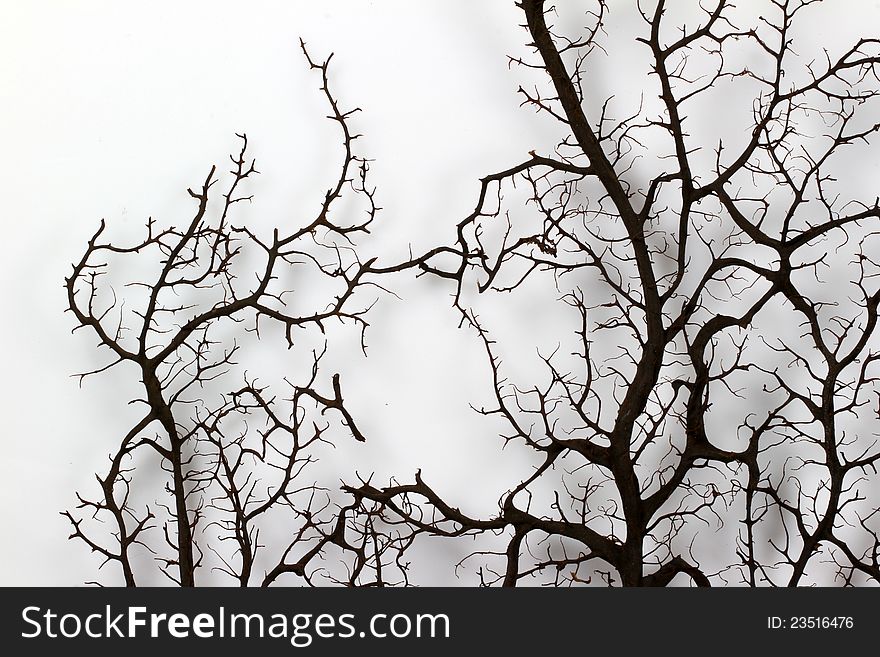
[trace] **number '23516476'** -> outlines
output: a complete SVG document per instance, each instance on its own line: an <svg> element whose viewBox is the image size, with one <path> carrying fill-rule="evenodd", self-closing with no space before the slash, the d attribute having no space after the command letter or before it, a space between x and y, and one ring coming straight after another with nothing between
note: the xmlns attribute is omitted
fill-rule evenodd
<svg viewBox="0 0 880 657"><path fill-rule="evenodd" d="M775 616L769 616L767 619L767 625L768 629L851 629L855 626L853 617L845 616L792 616L787 618Z"/></svg>

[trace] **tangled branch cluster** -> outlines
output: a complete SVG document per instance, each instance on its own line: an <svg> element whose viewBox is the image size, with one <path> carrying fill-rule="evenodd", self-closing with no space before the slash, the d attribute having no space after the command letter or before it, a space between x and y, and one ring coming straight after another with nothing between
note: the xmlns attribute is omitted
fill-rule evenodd
<svg viewBox="0 0 880 657"><path fill-rule="evenodd" d="M320 365L324 351L314 353L311 374L304 383L289 383L293 395L282 402L252 379L231 390L225 387L240 346L218 337L231 323L258 334L266 324L280 325L291 347L295 332L323 332L329 322L354 324L363 335L369 303L362 296L377 284L365 281L371 262L359 262L353 240L369 229L378 211L368 180L368 161L355 154L350 119L357 109L342 111L328 85L328 60L316 63L302 44L309 66L321 75L323 93L342 136L342 160L337 177L311 221L287 234L276 228L268 239L231 222L234 205L251 200L241 189L257 171L247 156L247 137L240 134L241 148L231 159L230 179L214 217L208 203L219 180L215 166L197 191L187 190L196 203L195 215L184 228L159 229L151 218L142 241L124 248L104 239L103 220L66 282L69 304L80 328L90 329L113 358L108 365L79 376L83 378L125 364L136 367L142 381L144 414L121 441L106 474L98 477L101 494L96 500L80 497L79 514L67 512L75 537L121 568L127 585L135 585L136 551L154 554L163 573L181 586L192 586L207 549L219 559L218 570L246 585L255 581L254 562L262 549L261 526L266 520L296 527L287 546L276 553L261 582L268 585L287 572L309 581L322 569L314 564L330 544L345 553L350 584L382 575L369 569L383 545L372 530L368 513L352 521L349 509L336 509L325 490L305 479L304 472L333 422L342 425L353 439L364 440L343 399L339 373L326 379ZM167 502L138 509L132 496L133 480L144 466L132 465L142 450L151 450L167 474ZM106 277L121 274L137 255L158 266L151 277L126 282L126 294L120 299ZM292 312L290 277L321 282L323 294L314 307ZM364 213L353 222L337 216L336 208L345 191L363 199ZM84 514L113 526L109 544L91 538L83 526Z"/></svg>
<svg viewBox="0 0 880 657"><path fill-rule="evenodd" d="M104 497L81 506L113 518L119 551L92 543L71 514L76 536L122 566L128 584L134 584L129 553L155 521L149 509L137 515L127 503L130 475L125 464L134 450L153 449L168 467L175 504L163 529L181 585L193 584L202 498L223 517L215 526L236 546L225 572L246 584L251 580L260 517L283 505L297 519L291 543L263 584L288 571L312 581L311 563L334 545L348 565L347 584L407 582L407 555L421 537L470 538L480 545L460 566L474 564L481 584L666 586L671 583L797 586L814 582L854 585L880 581L880 500L876 500L880 404L878 339L880 199L858 200L844 183L851 153L862 153L880 127L880 39L863 38L839 54L812 61L800 57L793 44L799 25L818 0L768 0L756 15L721 0L682 20L665 0L638 3L634 43L648 56L649 76L637 106L595 96L595 79L615 49L608 2L596 1L577 18L578 34L565 31L571 6L550 7L542 0L520 0L535 59L514 58L510 63L542 74L546 84L520 90L525 105L551 117L565 133L554 149L482 178L475 210L458 224L455 242L400 263L378 267L322 236L346 239L367 229L377 210L366 181L367 163L352 156L347 120L328 91L323 62L324 91L344 134L345 156L341 174L312 225L268 242L226 222L240 183L254 171L240 152L219 221L211 228L203 219L214 171L197 194L199 209L188 230L156 232L151 222L144 243L125 249L102 243L103 223L68 282L71 307L81 325L92 329L118 362L131 361L142 371L148 414L126 437L101 485ZM344 485L347 503L319 505L320 488L296 483L323 429L305 420L314 411L336 417L356 439L363 439L345 408L337 374L323 393L319 354L306 385L295 387L288 421L262 389L249 382L214 408L184 399L190 389L226 370L235 348L218 355L207 329L224 320L278 321L289 333L335 319L367 325L355 291L391 274L412 269L450 282L463 326L481 342L492 382L491 403L477 411L504 423L503 442L534 456L534 468L502 495L494 516L470 516L421 477L377 487L368 479ZM528 296L537 284L551 287L572 318L570 333L525 382L506 372L521 350L505 341L480 308L483 298ZM101 306L101 256L160 251L163 269L149 291L130 345L118 303ZM303 317L287 315L275 268L305 259L343 289L324 309ZM743 103L750 114L747 129L729 135L713 123L711 140L694 117L714 103ZM238 285L232 264L244 241L259 250L268 264L248 292ZM328 214L347 184L367 201L367 220L343 227ZM220 296L206 311L171 304L182 288ZM223 427L228 416L264 417L265 429L232 437ZM270 465L282 474L277 485L258 487L251 464ZM330 268L300 246L305 238L336 257ZM165 431L163 440L141 436L154 421Z"/></svg>

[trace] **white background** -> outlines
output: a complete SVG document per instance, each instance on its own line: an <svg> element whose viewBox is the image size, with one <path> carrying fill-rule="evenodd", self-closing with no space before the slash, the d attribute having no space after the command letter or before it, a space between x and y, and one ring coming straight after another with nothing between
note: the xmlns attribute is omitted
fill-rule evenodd
<svg viewBox="0 0 880 657"><path fill-rule="evenodd" d="M236 146L234 132L247 131L261 174L254 184L255 201L245 216L270 225L299 220L313 210L336 164L338 137L326 120L316 75L308 71L297 42L302 36L316 58L335 51L331 76L342 105L363 107L354 124L365 136L360 150L376 160L372 170L382 211L375 229L383 234L382 252L390 258L452 240L454 225L474 207L478 177L521 161L529 150L550 143L556 128L520 105L516 91L525 74L508 68L507 56L527 53L521 15L512 0L405 0L294 2L1 1L0 6L0 236L0 363L0 438L3 446L0 464L0 585L76 585L94 577L95 560L82 545L65 541L70 528L59 512L75 503L74 490L90 490L116 440L128 429L126 402L135 391L124 371L87 381L81 390L71 375L102 362L84 331L73 335L62 282L102 217L121 234L130 234L149 216L171 223L184 221L192 208L185 188L201 183L209 167ZM501 492L512 480L504 474L519 467L512 456L500 456L500 441L475 420L467 405L485 395L486 374L479 346L460 330L442 284L398 282L405 302L383 301L372 320L369 357L352 369L350 401L360 413L369 444L340 450L340 457L358 462L359 469L398 474L408 480L417 466L441 479L440 490L465 499L485 499L491 510L497 495L473 495L476 486ZM880 2L841 2L848 14L826 22L816 39L838 39L836 32L880 33Z"/></svg>

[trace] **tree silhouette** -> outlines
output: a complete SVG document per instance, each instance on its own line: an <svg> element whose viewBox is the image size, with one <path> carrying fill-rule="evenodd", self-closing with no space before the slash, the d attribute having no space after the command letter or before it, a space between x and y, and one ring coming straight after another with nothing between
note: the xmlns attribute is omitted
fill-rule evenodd
<svg viewBox="0 0 880 657"><path fill-rule="evenodd" d="M864 584L880 581L878 333L880 198L862 199L847 178L854 163L870 156L880 101L880 39L866 37L839 51L810 54L803 33L820 0L769 0L740 8L725 0L691 6L658 0L623 7L599 0L550 6L543 0L519 1L533 57L510 59L511 66L537 82L519 87L523 105L551 118L563 133L558 143L481 179L474 210L457 224L454 241L397 263L360 262L353 239L369 229L378 209L367 181L368 162L353 154L349 120L328 90L326 62L307 62L321 74L332 117L344 134L341 172L311 224L267 239L230 223L229 211L245 197L238 187L255 172L242 141L216 220L207 220L214 169L194 196L199 209L188 227L160 229L150 220L144 241L126 248L103 241L103 222L67 282L71 311L112 353L112 363L89 374L130 362L142 376L146 414L121 440L96 502L81 498L79 515L67 512L76 537L122 569L127 585L135 584L133 554L153 552L164 572L180 585L192 585L207 548L222 572L243 584L272 584L288 573L309 584L407 585L430 553L418 547L430 537L472 542L469 555L449 571L473 568L481 585L749 585ZM320 347L284 406L255 377L227 385L238 347L225 328L280 326L286 338L338 321L366 329L367 293L392 274L413 272L449 283L455 310L484 351L489 403L475 400L478 425L529 460L530 471L501 495L496 513L467 513L468 491L451 498L421 476L378 485L363 475L342 486L343 498L303 474L331 433L364 440L343 399L339 374L325 375ZM569 322L545 337L506 323L496 309L545 297L550 291ZM160 273L133 283L144 299L118 301L105 277L116 270L111 260L149 255ZM151 462L133 462L144 451L160 458L168 498L142 510L131 499L132 482ZM329 292L309 312L292 311L290 269L311 268ZM344 189L363 199L367 215L348 223L335 213ZM88 537L80 516L86 512L112 523L110 543ZM645 66L641 78L625 80L634 61Z"/></svg>
<svg viewBox="0 0 880 657"><path fill-rule="evenodd" d="M66 282L69 305L79 327L92 332L112 357L108 365L81 375L81 379L122 365L139 374L144 396L134 401L146 407L142 418L125 434L111 458L107 473L98 477L101 492L97 499L79 497L78 514L66 512L74 534L108 562L119 563L126 585L135 586L136 552L154 555L161 571L180 586L192 586L207 549L219 560L218 570L246 585L252 581L255 556L263 547L259 531L264 517L293 528L290 541L279 552L263 583L269 584L288 572L310 581L318 567L311 563L331 542L347 554L351 581L366 576L369 548L379 549L367 526L350 517L351 508L338 508L318 485L305 479L303 473L334 423L342 426L352 439L364 440L343 400L339 374L327 377L319 366L326 349L313 352L313 366L304 383L289 382L293 397L281 403L252 377L233 388L229 383L240 346L228 327L240 325L257 336L273 324L281 327L290 347L297 332L323 332L330 322L353 324L362 332L367 326L365 314L372 302L363 298L375 284L363 280L370 264L358 261L353 239L368 231L379 209L367 180L369 161L355 154L350 119L357 109L342 111L328 86L328 60L316 63L301 44L309 66L321 76L321 88L342 137L342 156L337 177L311 221L288 232L278 228L268 238L232 222L235 205L252 199L242 189L256 172L254 160L247 158L247 136L240 134L241 149L230 157L229 183L214 207L211 194L220 179L214 166L198 190L186 190L196 203L195 215L181 228L160 228L151 217L142 240L126 247L107 239L103 220ZM317 285L322 294L309 308L288 301L294 289ZM362 199L363 213L352 219L336 209L347 192ZM93 539L83 523L83 513L110 525L112 536ZM140 508L133 494L135 477L155 491L156 503ZM124 284L125 296L118 297L113 287ZM156 480L155 468L167 475ZM147 449L154 460L140 456Z"/></svg>
<svg viewBox="0 0 880 657"><path fill-rule="evenodd" d="M411 543L420 535L486 538L468 560L479 560L480 582L664 586L673 581L696 584L798 585L816 581L851 585L880 579L880 500L876 499L877 403L878 200L860 201L840 181L875 133L880 76L880 39L867 38L816 61L800 56L794 38L814 2L776 0L740 9L723 0L686 11L665 1L638 3L636 21L609 24L610 2L549 5L542 0L520 1L535 59L510 62L544 74L550 85L520 90L524 104L555 119L565 132L552 154L537 155L482 179L476 207L458 226L459 267L435 272L455 280L457 308L483 343L494 384L493 403L478 412L504 422L504 442L534 455L532 473L502 495L496 515L481 519L458 510L464 500L443 499L417 472L414 482L377 488L367 480L346 489L360 500L383 505L387 519L405 524L396 536ZM552 283L573 319L574 347L567 356L564 336L545 348L543 373L505 372L506 365L524 358L522 349L495 338L490 306L481 314L472 294L534 294L534 279ZM625 43L637 44L649 57L640 100L632 107L594 90L614 75ZM708 120L714 137L691 116L714 106L740 104L749 120L735 134Z"/></svg>

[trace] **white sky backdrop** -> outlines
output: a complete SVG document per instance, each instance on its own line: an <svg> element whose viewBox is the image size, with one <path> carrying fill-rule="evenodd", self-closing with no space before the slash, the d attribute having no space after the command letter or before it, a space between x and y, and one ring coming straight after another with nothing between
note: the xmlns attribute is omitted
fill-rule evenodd
<svg viewBox="0 0 880 657"><path fill-rule="evenodd" d="M554 126L519 106L516 87L525 80L523 72L508 69L506 55L524 53L521 15L512 0L392 0L158 2L0 0L0 302L0 357L4 366L0 386L0 533L0 585L76 585L94 577L95 560L81 544L65 541L70 528L58 512L73 505L75 490L94 491L94 471L104 469L108 452L128 427L125 403L136 392L123 373L88 380L81 391L69 375L95 366L94 340L83 332L72 335L62 282L102 216L113 227L136 229L150 214L160 221L181 222L192 209L185 189L202 181L209 167L237 146L233 133L247 131L261 174L250 189L257 197L245 216L273 225L311 213L337 161L338 137L326 120L323 100L299 50L298 37L304 38L317 58L333 51L332 84L344 107L362 106L354 126L365 135L360 151L375 159L373 178L383 210L377 223L389 255L451 241L454 224L472 210L479 176L523 160L528 150L551 142ZM417 466L442 474L441 491L466 492L478 484L500 490L516 481L502 475L516 463L486 469L487 459L500 459L498 437L476 430L466 404L485 395L483 357L472 337L461 335L442 288L401 283L407 303L384 302L372 319L369 359L349 377L347 400L361 408L369 444L340 454L408 480ZM816 40L837 39L837 31L880 34L880 1L833 3L848 14L817 25ZM452 458L450 446L467 443L467 458Z"/></svg>

